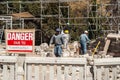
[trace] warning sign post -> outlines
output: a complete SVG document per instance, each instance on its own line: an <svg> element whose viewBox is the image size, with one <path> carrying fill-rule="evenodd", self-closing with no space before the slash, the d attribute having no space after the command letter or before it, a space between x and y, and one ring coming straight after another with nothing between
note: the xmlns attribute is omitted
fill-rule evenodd
<svg viewBox="0 0 120 80"><path fill-rule="evenodd" d="M6 48L8 53L34 53L34 46L35 42L34 44L35 40L34 42L35 38L35 30L33 29L27 29L23 30L25 29L20 30L22 29L18 29L16 30L5 30L6 44Z"/></svg>

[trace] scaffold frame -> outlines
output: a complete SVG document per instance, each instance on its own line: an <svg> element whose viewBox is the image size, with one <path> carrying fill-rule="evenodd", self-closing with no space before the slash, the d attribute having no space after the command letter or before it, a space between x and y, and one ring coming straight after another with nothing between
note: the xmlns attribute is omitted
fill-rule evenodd
<svg viewBox="0 0 120 80"><path fill-rule="evenodd" d="M62 25L67 25L66 22L62 23L61 24L61 20L65 20L67 19L68 24L71 20L76 19L82 19L86 20L86 23L76 23L78 24L74 23L69 25L80 26L90 26L95 25L96 27L95 29L91 29L91 31L98 31L99 29L103 31L103 33L115 32L116 34L116 31L120 32L119 31L120 17L119 12L120 14L120 5L119 7L120 1L118 0L116 0L116 3L104 3L102 2L104 1L100 0L99 4L93 4L95 3L90 1L92 0L89 0L87 6L88 4L87 9L87 16L81 17L71 17L70 15L70 11L69 6L61 6L61 3L77 2L85 1L83 0L40 0L36 1L1 1L0 4L5 4L7 8L7 14L9 14L10 10L9 3L18 3L19 5L19 13L23 12L22 11L22 7L23 8L21 4L29 3L27 4L35 3L40 4L40 17L39 17L35 19L39 19L41 21L40 24L42 28L43 24L43 21L42 23L43 17L58 17L59 19L59 27L64 26ZM59 10L58 15L45 15L43 14L44 8L43 9L44 5L45 4L49 4L52 3L59 3ZM68 10L68 16L67 18L60 16L62 15L61 8L67 8ZM21 24L22 28L24 28L24 22L22 18L20 18ZM92 23L87 22L88 18L89 19L93 19L95 21ZM106 8L109 6L113 7L108 10L103 10L104 6ZM91 8L94 6L96 6L96 11L91 11ZM114 10L117 9L117 12L115 16L114 14ZM91 14L94 13L97 15L93 16L89 15L91 12ZM119 30L113 30L115 29L113 28L117 28ZM105 19L105 21L102 21L102 19ZM41 44L42 42L42 37L41 38ZM99 9L97 8L98 6L99 8ZM31 18L34 19L36 18ZM106 29L103 28L105 27ZM104 12L104 16L103 14ZM42 33L40 34L42 35Z"/></svg>

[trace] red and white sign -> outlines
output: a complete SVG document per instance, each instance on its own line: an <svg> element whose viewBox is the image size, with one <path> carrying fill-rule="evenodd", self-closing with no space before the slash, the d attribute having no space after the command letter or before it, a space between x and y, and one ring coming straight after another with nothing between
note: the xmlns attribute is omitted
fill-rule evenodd
<svg viewBox="0 0 120 80"><path fill-rule="evenodd" d="M36 31L32 30L6 30L6 47L8 52L12 52L17 53L15 52L22 53L27 53L25 52L29 53L31 53L35 50L33 49L34 47L34 34L35 36L34 32Z"/></svg>

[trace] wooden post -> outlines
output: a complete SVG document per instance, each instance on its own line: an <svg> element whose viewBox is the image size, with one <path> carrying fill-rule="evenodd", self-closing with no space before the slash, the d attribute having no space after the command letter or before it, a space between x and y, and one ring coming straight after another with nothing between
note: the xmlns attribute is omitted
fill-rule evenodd
<svg viewBox="0 0 120 80"><path fill-rule="evenodd" d="M109 40L111 39L107 39L106 44L105 42L104 53L106 56L109 46L111 41Z"/></svg>
<svg viewBox="0 0 120 80"><path fill-rule="evenodd" d="M25 80L25 76L24 78L25 74L24 75L25 72L23 68L25 60L25 54L19 54L18 57L16 65L16 71L17 69L16 73L17 72L16 76L17 74L17 80Z"/></svg>

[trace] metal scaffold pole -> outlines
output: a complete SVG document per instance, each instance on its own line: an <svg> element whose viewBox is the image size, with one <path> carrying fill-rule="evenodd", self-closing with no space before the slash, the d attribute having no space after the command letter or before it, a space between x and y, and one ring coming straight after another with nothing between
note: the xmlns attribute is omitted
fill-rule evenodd
<svg viewBox="0 0 120 80"><path fill-rule="evenodd" d="M41 31L41 44L43 41L43 34L42 29L44 25L44 18L53 17L57 18L59 27L68 25L65 23L70 23L70 25L75 26L84 26L88 28L88 26L93 27L91 28L95 27L95 29L91 29L91 31L99 33L101 30L104 33L115 32L115 31L119 31L120 17L119 12L120 14L120 2L119 0L115 0L113 3L112 1L108 3L108 2L101 0L94 0L97 3L92 4L94 3L90 2L90 1L94 1L93 0L89 0L88 2L87 0L40 0L36 1L4 1L0 2L0 4L5 5L6 7L6 12L5 12L7 15L19 12L20 13L21 13L25 10L24 9L23 5L28 4L37 4L41 5L38 7L40 8L39 15L40 13L39 17L27 18L26 19L19 17L19 19L16 19L20 21L20 25L19 23L13 24L10 25L14 26L15 24L21 28L24 28L24 21L27 20L31 19L32 20L37 19L35 20L40 20L39 23L40 23ZM87 13L87 15L77 16L76 18L76 15L71 15L71 7L69 3L79 2L80 3L84 2L85 4L85 1L86 1L87 4L85 9ZM59 4L56 6L59 7L59 11L57 8L58 13L57 11L58 14L44 14L44 4L52 4L50 3L55 3ZM16 9L13 5L11 7L11 4L19 4L19 11L17 10L13 10ZM66 13L63 13L65 12L61 9L65 9L67 10ZM62 5L62 3L67 3L67 5ZM64 14L68 15L66 16L64 16ZM81 6L76 6L79 7ZM11 29L13 28L12 26ZM90 22L91 21L93 22ZM117 30L116 29L117 27Z"/></svg>
<svg viewBox="0 0 120 80"><path fill-rule="evenodd" d="M43 8L42 3L43 3L42 0L40 0L41 2L41 16L40 14L41 18L41 21L40 19L41 25L41 30L42 28L42 17L43 19L42 14L43 9L42 11ZM42 29L41 31L41 44L42 42Z"/></svg>

